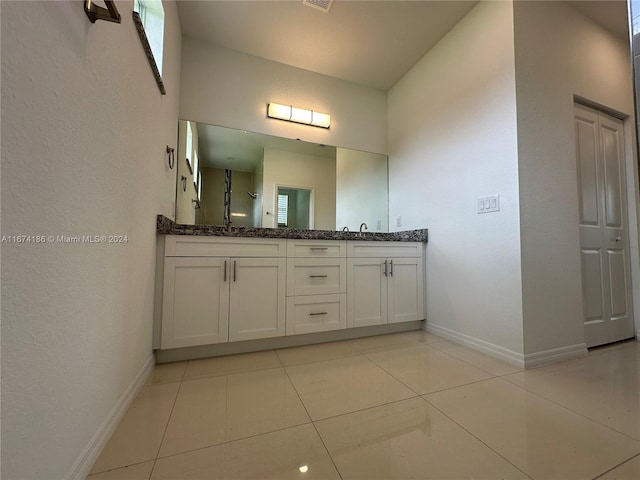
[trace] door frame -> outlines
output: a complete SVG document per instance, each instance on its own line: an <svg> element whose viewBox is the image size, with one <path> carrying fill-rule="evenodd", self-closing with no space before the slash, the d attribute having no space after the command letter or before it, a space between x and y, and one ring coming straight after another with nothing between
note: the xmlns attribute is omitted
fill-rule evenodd
<svg viewBox="0 0 640 480"><path fill-rule="evenodd" d="M631 278L631 307L634 317L635 338L640 340L640 287L640 249L639 245L640 231L640 216L640 182L639 178L640 158L638 151L640 149L638 133L636 129L635 117L580 96L574 95L574 105L586 107L617 119L623 122L624 142L624 155L626 174L627 220L627 232L629 244L629 258ZM576 192L579 187L577 176L576 178Z"/></svg>
<svg viewBox="0 0 640 480"><path fill-rule="evenodd" d="M304 190L310 192L309 207L309 230L315 229L315 187L286 184L274 183L274 203L273 208L275 219L275 225L277 228L278 193L280 188L286 189L297 190Z"/></svg>

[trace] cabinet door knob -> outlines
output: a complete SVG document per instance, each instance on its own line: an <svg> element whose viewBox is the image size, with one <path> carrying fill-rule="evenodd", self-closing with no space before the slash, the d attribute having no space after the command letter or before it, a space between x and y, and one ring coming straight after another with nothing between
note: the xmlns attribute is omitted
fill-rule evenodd
<svg viewBox="0 0 640 480"><path fill-rule="evenodd" d="M620 242L622 239L622 237L620 236L616 236L615 239L616 242Z"/></svg>

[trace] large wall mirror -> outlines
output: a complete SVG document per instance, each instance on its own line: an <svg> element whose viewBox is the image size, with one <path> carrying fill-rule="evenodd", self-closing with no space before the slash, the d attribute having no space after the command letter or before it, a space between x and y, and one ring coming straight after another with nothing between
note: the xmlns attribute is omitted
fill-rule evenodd
<svg viewBox="0 0 640 480"><path fill-rule="evenodd" d="M182 224L202 224L206 225L331 230L342 230L345 226L351 231L357 231L362 223L366 223L369 231L388 232L388 158L383 155L312 143L188 121L179 120L178 163L176 189L176 222Z"/></svg>

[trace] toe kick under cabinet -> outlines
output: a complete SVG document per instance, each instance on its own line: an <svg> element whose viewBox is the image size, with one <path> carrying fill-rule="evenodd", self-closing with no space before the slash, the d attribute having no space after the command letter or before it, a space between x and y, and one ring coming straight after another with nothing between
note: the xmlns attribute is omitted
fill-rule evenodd
<svg viewBox="0 0 640 480"><path fill-rule="evenodd" d="M423 242L397 242L228 237L177 235L166 235L160 239L159 276L161 299L159 345L162 350L177 348L320 332L365 326L424 319L423 296Z"/></svg>

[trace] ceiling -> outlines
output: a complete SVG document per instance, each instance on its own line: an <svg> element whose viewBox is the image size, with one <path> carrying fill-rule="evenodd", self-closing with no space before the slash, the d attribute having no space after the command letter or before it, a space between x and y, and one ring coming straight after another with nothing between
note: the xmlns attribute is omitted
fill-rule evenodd
<svg viewBox="0 0 640 480"><path fill-rule="evenodd" d="M478 2L474 1L335 0L328 13L307 6L300 0L266 0L250 1L236 0L184 1L177 2L183 35L274 61L367 86L387 91L469 11ZM620 37L627 37L626 1L573 1L567 2Z"/></svg>
<svg viewBox="0 0 640 480"><path fill-rule="evenodd" d="M220 0L196 1L182 0L177 3L183 35L274 61L359 84L387 91L431 49L478 1L335 0L328 14L304 5L301 0ZM267 146L320 156L335 155L335 149L288 140L288 145L279 144L278 138L199 124L201 159L206 166L251 171L260 157L263 146ZM621 38L628 38L626 0L584 1L572 0L567 2L588 17Z"/></svg>
<svg viewBox="0 0 640 480"><path fill-rule="evenodd" d="M336 0L328 13L304 5L301 0L271 0L267 1L183 1L177 2L183 35L213 43L224 47L300 68L387 91L475 5L477 1L352 1Z"/></svg>
<svg viewBox="0 0 640 480"><path fill-rule="evenodd" d="M243 171L254 171L257 164L261 157L264 148L272 148L319 157L330 158L335 158L336 148L331 146L327 146L295 140L254 133L222 127L202 124L198 124L197 129L198 133L199 157L204 167L238 170Z"/></svg>

